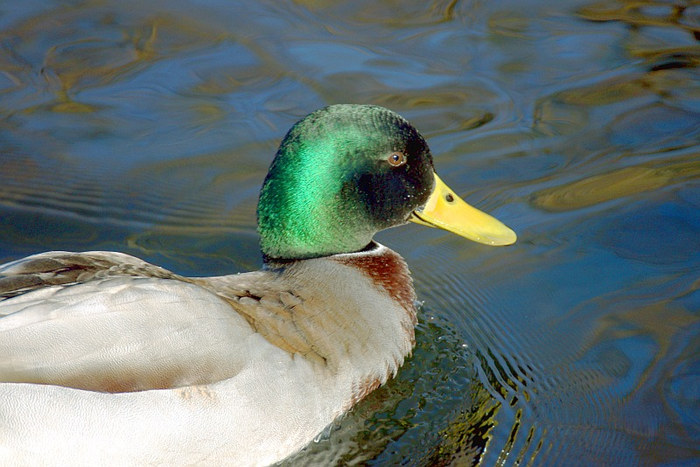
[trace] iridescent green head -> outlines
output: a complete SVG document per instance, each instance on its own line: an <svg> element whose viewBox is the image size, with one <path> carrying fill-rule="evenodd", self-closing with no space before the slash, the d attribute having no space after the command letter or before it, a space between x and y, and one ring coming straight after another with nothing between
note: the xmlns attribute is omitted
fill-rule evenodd
<svg viewBox="0 0 700 467"><path fill-rule="evenodd" d="M375 232L408 222L412 212L426 203L435 185L432 157L426 142L414 127L399 115L383 107L363 105L334 105L312 113L293 126L282 142L262 187L258 207L258 220L262 252L266 259L303 259L361 250L370 243Z"/></svg>

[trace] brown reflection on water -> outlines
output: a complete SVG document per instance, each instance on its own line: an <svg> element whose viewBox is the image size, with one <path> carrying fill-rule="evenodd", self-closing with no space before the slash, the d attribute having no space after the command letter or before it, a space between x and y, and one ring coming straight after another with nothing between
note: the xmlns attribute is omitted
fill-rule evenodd
<svg viewBox="0 0 700 467"><path fill-rule="evenodd" d="M41 109L62 113L96 112L100 108L80 101L75 98L82 90L109 85L132 76L158 60L199 46L208 45L217 40L211 29L192 19L159 13L132 18L127 10L119 11L96 4L87 3L78 7L52 8L49 12L32 17L3 32L3 36L13 39L24 38L21 46L15 49L18 66L14 69L13 80L18 83L28 84L20 72L28 71L22 65L28 60L36 61L33 65L40 64L39 77L45 87L55 95L55 101L26 108L25 113Z"/></svg>
<svg viewBox="0 0 700 467"><path fill-rule="evenodd" d="M330 7L338 7L356 23L373 23L380 22L391 27L422 26L442 23L455 19L455 8L459 2L455 0L440 0L429 2L413 4L394 0L373 3L364 8L359 9L353 7L352 2L346 2L335 0L293 0L297 3L306 6L312 11Z"/></svg>
<svg viewBox="0 0 700 467"><path fill-rule="evenodd" d="M689 358L698 351L698 341L689 336L689 330L697 329L699 322L696 310L685 309L680 300L697 292L700 284L679 278L663 284L646 283L634 290L612 294L597 298L566 318L575 321L585 319L595 321L595 326L587 337L577 360L591 366L595 363L598 380L605 383L609 406L617 407L610 414L612 424L635 440L635 448L645 460L655 463L662 463L670 457L690 461L696 457L692 431L687 431L684 419L697 417L688 412L690 401L677 391L677 364ZM649 426L648 418L674 420L659 430ZM663 291L668 298L657 300L658 291ZM682 373L681 380L687 375Z"/></svg>
<svg viewBox="0 0 700 467"><path fill-rule="evenodd" d="M683 183L700 178L700 153L695 153L671 162L667 161L662 162L622 168L605 174L596 175L564 185L546 189L533 194L532 200L533 206L551 211L566 211L585 207L629 196Z"/></svg>
<svg viewBox="0 0 700 467"><path fill-rule="evenodd" d="M634 1L617 0L611 1L595 2L580 9L579 13L583 18L593 21L618 21L638 27L651 26L668 27L685 30L693 34L697 33L700 28L697 15L697 5L691 6L691 2L680 2L673 4L656 1Z"/></svg>

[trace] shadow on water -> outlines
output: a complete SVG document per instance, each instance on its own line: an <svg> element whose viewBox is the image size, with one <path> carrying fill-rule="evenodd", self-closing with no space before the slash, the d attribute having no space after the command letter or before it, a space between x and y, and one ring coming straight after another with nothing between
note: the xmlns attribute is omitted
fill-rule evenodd
<svg viewBox="0 0 700 467"><path fill-rule="evenodd" d="M393 380L372 394L286 465L326 464L489 465L647 464L696 465L700 459L700 281L700 81L700 8L691 2L621 1L516 1L350 2L315 0L288 2L56 2L39 0L0 6L0 262L51 249L124 251L188 275L214 275L259 268L255 215L257 192L281 136L300 116L329 103L354 102L386 105L411 119L430 141L438 173L470 202L496 215L519 232L517 245L497 250L468 244L447 234L411 226L380 234L379 240L400 252L408 260L422 305L415 352Z"/></svg>

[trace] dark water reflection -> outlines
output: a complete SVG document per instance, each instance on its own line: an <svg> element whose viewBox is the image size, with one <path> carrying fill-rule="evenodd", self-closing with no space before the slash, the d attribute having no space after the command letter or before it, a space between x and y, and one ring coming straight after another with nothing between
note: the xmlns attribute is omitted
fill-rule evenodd
<svg viewBox="0 0 700 467"><path fill-rule="evenodd" d="M410 264L423 305L416 352L395 380L376 392L289 464L518 464L697 465L700 461L700 106L700 7L690 2L478 1L347 2L315 0L288 2L55 2L41 0L0 5L0 262L50 249L126 251L188 275L213 275L259 267L254 211L259 187L280 137L295 120L317 107L336 102L375 103L393 108L413 121L429 139L442 177L474 204L493 213L517 230L521 239L513 248L488 249L439 232L411 226L383 233L379 239L404 255Z"/></svg>

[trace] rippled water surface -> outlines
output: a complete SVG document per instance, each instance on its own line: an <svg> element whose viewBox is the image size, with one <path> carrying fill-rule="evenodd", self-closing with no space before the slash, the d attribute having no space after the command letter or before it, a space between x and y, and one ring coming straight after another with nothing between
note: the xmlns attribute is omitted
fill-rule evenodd
<svg viewBox="0 0 700 467"><path fill-rule="evenodd" d="M411 267L422 304L416 351L395 379L369 397L288 464L517 464L698 465L700 461L700 222L700 7L690 2L616 1L331 1L34 1L0 4L0 262L51 249L125 251L187 275L215 275L260 267L254 214L258 190L281 136L298 118L323 105L341 102L372 103L390 107L410 119L428 137L441 178L473 204L496 215L520 234L517 245L490 249L437 230L408 226L382 233L378 239L402 254Z"/></svg>

